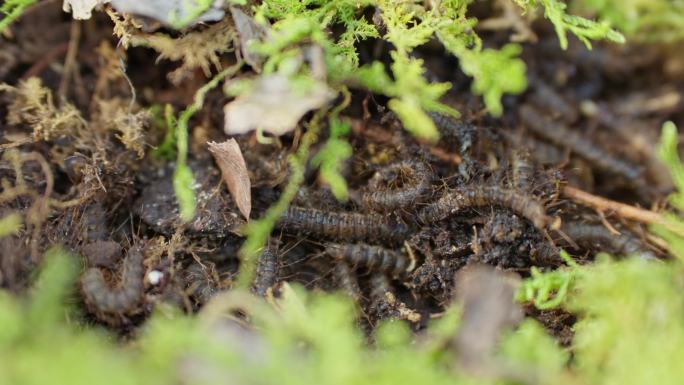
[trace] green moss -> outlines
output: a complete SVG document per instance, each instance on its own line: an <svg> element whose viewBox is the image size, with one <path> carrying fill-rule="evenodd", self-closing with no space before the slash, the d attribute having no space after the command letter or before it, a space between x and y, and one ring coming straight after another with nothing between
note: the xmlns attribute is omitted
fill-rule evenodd
<svg viewBox="0 0 684 385"><path fill-rule="evenodd" d="M36 3L38 0L5 0L0 7L0 12L3 16L2 20L0 20L0 34L14 21L21 16L24 11L30 6Z"/></svg>
<svg viewBox="0 0 684 385"><path fill-rule="evenodd" d="M526 279L523 284L518 293L518 300L525 302L531 302L539 309L549 309L559 307L567 297L569 290L573 284L577 276L581 274L581 270L575 261L562 249L559 256L567 263L568 267L559 269L549 272L543 273L537 268L533 266L530 272L530 278Z"/></svg>
<svg viewBox="0 0 684 385"><path fill-rule="evenodd" d="M573 6L580 11L591 12L610 25L625 33L630 39L645 42L674 42L681 41L684 37L684 2L668 0L580 0L573 2Z"/></svg>
<svg viewBox="0 0 684 385"><path fill-rule="evenodd" d="M341 174L345 161L351 157L353 150L350 144L343 136L347 135L350 130L350 126L348 122L343 122L335 119L330 121L330 136L319 153L311 159L311 164L319 169L321 180L329 186L334 196L339 200L346 200L348 197L348 190L346 180Z"/></svg>
<svg viewBox="0 0 684 385"><path fill-rule="evenodd" d="M423 1L405 0L326 1L322 0L266 0L257 7L257 20L272 22L272 32L266 40L254 45L255 49L266 58L264 73L276 71L283 61L299 50L297 43L314 42L323 48L331 88L338 89L340 84L358 83L374 92L390 97L389 107L396 113L410 132L421 139L434 142L437 138L437 131L425 111L434 111L458 116L457 112L440 102L440 98L451 88L451 84L428 82L425 78L425 69L421 60L411 56L412 51L436 37L447 50L459 58L462 70L474 78L473 91L483 96L486 106L494 116L502 115L501 96L523 92L526 86L524 63L519 59L520 47L516 45L507 45L500 49L483 49L481 39L472 31L478 21L467 16L470 0L447 0L426 5ZM587 44L593 39L606 39L617 42L625 41L621 35L604 24L567 14L565 3L557 0L529 1L516 0L524 12L532 11L538 7L543 8L546 16L555 26L562 46L567 46L567 32L571 32ZM380 38L390 43L392 48L392 62L388 68L377 62L360 66L355 44L369 38ZM375 7L386 31L381 37L377 28L366 19L366 9ZM333 35L328 31L333 27L342 31Z"/></svg>
<svg viewBox="0 0 684 385"><path fill-rule="evenodd" d="M566 2L559 0L513 0L526 11L534 10L538 7L543 8L545 17L550 20L553 24L559 39L560 44L563 49L567 48L567 32L571 32L583 42L589 49L591 46L590 40L604 39L619 43L624 43L625 39L623 35L612 29L605 23L600 23L577 16L566 13L567 6Z"/></svg>
<svg viewBox="0 0 684 385"><path fill-rule="evenodd" d="M173 184L180 210L179 209L181 219L185 222L192 220L195 214L195 209L196 203L194 189L195 180L191 170L187 164L188 140L188 124L191 117L202 108L206 94L217 86L225 78L235 74L242 66L240 62L222 71L213 78L196 92L193 103L182 112L176 121L175 138L177 149L177 161L173 179ZM172 111L168 110L165 113L167 123L173 123Z"/></svg>

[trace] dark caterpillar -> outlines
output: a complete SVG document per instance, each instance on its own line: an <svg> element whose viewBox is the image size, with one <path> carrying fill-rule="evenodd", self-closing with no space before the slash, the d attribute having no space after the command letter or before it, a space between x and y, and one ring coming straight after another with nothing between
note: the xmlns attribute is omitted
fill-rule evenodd
<svg viewBox="0 0 684 385"><path fill-rule="evenodd" d="M365 192L362 196L361 201L364 206L377 211L388 211L409 205L413 203L426 193L430 186L431 174L427 165L421 162L403 161L392 165L382 170L382 174L396 174L395 179L399 179L401 173L409 183L405 183L401 188L381 190L377 183L373 184L369 186L372 191Z"/></svg>
<svg viewBox="0 0 684 385"><path fill-rule="evenodd" d="M108 233L107 220L108 216L106 210L101 202L95 201L94 202L87 204L83 209L80 226L80 239L83 243L87 243L96 241L105 240L108 238Z"/></svg>
<svg viewBox="0 0 684 385"><path fill-rule="evenodd" d="M333 274L336 286L340 289L357 303L361 300L362 296L360 287L356 278L354 275L352 270L346 262L343 261L336 264L333 270Z"/></svg>
<svg viewBox="0 0 684 385"><path fill-rule="evenodd" d="M500 133L508 143L512 146L525 148L530 156L538 163L544 165L556 165L564 162L566 157L563 151L555 145L538 139L536 137L519 135L521 133L512 133L506 130L501 130Z"/></svg>
<svg viewBox="0 0 684 385"><path fill-rule="evenodd" d="M596 167L608 172L623 176L628 181L632 183L636 183L641 180L642 172L639 168L608 153L574 130L570 130L564 125L551 120L532 107L525 105L520 108L520 117L527 127L533 131L538 135L548 140L557 145L567 147L575 153L593 163Z"/></svg>
<svg viewBox="0 0 684 385"><path fill-rule="evenodd" d="M143 302L143 280L144 276L143 253L139 247L132 247L124 260L120 281L118 285L112 286L107 283L101 270L97 268L88 268L81 278L81 288L87 305L95 314L103 317L129 315L135 313Z"/></svg>
<svg viewBox="0 0 684 385"><path fill-rule="evenodd" d="M278 223L278 227L285 231L300 232L323 236L328 238L351 241L360 240L395 241L403 241L407 236L410 230L406 225L398 221L393 221L387 217L371 214L367 215L355 213L341 212L327 212L314 209L290 206Z"/></svg>
<svg viewBox="0 0 684 385"><path fill-rule="evenodd" d="M382 313L382 310L388 311L386 309L380 309L386 301L386 293L392 293L392 289L390 281L385 274L377 273L372 275L369 283L370 287L370 303L372 310L374 310L378 313Z"/></svg>
<svg viewBox="0 0 684 385"><path fill-rule="evenodd" d="M514 188L520 191L530 191L532 187L534 176L534 168L528 151L524 149L519 149L514 151L511 159L512 175L512 184Z"/></svg>
<svg viewBox="0 0 684 385"><path fill-rule="evenodd" d="M438 201L423 208L418 214L419 222L426 224L443 219L464 209L491 205L504 207L509 209L530 221L539 230L545 230L550 221L546 213L543 205L538 199L515 190L492 186L470 186L458 190L445 193Z"/></svg>
<svg viewBox="0 0 684 385"><path fill-rule="evenodd" d="M91 267L96 267L113 268L119 260L122 254L122 249L119 243L114 241L94 241L96 242L88 243L81 248L81 252L87 261L87 265Z"/></svg>
<svg viewBox="0 0 684 385"><path fill-rule="evenodd" d="M579 245L594 250L602 250L623 255L637 255L644 259L656 259L654 253L646 248L641 240L630 234L623 232L620 236L610 232L605 226L597 224L589 224L576 221L562 224L561 231Z"/></svg>
<svg viewBox="0 0 684 385"><path fill-rule="evenodd" d="M258 259L256 274L253 286L253 291L260 296L266 296L268 289L272 287L277 283L278 273L278 256L276 252L269 247L265 247Z"/></svg>
<svg viewBox="0 0 684 385"><path fill-rule="evenodd" d="M213 263L209 262L199 263L195 261L183 270L183 277L185 285L185 294L193 298L196 304L201 305L207 302L217 293L221 290L219 280Z"/></svg>
<svg viewBox="0 0 684 385"><path fill-rule="evenodd" d="M369 271L386 273L393 277L399 277L413 269L414 265L411 261L402 254L382 247L364 244L341 244L331 243L326 246L325 250L326 254L343 261L347 263L354 269L362 267Z"/></svg>
<svg viewBox="0 0 684 385"><path fill-rule="evenodd" d="M472 176L475 166L474 161L472 158L473 146L475 145L476 135L482 131L473 125L453 118L447 115L434 112L427 113L435 124L439 131L441 136L448 145L455 146L454 140L458 142L459 153L463 160L459 166L459 173L468 179Z"/></svg>

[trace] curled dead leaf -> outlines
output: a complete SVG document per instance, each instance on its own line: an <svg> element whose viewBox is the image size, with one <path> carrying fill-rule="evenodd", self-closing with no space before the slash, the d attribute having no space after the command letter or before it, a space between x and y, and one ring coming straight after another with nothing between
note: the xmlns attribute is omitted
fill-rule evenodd
<svg viewBox="0 0 684 385"><path fill-rule="evenodd" d="M248 174L246 164L238 144L235 140L231 138L224 142L219 143L213 142L208 142L209 150L213 156L222 173L222 178L238 208L245 218L249 219L251 208L251 183Z"/></svg>
<svg viewBox="0 0 684 385"><path fill-rule="evenodd" d="M293 130L303 115L308 111L322 107L334 97L335 93L322 81L314 80L305 92L297 88L287 76L278 74L262 76L255 79L250 90L243 93L224 107L225 131L228 135L235 135L245 133L258 128L273 135L280 136Z"/></svg>

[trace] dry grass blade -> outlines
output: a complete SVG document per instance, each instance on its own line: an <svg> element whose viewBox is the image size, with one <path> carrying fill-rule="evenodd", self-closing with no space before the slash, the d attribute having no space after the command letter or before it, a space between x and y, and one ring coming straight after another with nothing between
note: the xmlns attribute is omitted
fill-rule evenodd
<svg viewBox="0 0 684 385"><path fill-rule="evenodd" d="M251 211L251 183L248 174L246 164L238 144L233 138L221 143L211 142L208 143L209 149L215 159L217 164L221 170L223 179L240 212L248 219Z"/></svg>

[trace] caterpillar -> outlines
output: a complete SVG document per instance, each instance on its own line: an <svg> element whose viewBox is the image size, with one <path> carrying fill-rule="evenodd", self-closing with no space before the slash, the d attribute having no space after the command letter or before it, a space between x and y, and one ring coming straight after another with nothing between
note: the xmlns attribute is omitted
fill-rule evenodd
<svg viewBox="0 0 684 385"><path fill-rule="evenodd" d="M381 174L396 174L399 179L399 174L403 174L409 182L405 184L400 188L381 190L377 184L368 186L374 191L369 191L363 194L361 199L363 205L377 211L387 211L406 206L416 201L427 192L430 186L431 176L430 170L426 164L421 162L404 161L391 165L383 170Z"/></svg>
<svg viewBox="0 0 684 385"><path fill-rule="evenodd" d="M342 212L327 212L319 210L294 206L290 206L279 221L278 227L285 231L291 231L300 232L323 236L329 238L352 241L365 240L390 241L402 241L408 236L409 228L401 222L392 220L386 217L373 214L365 214Z"/></svg>
<svg viewBox="0 0 684 385"><path fill-rule="evenodd" d="M204 262L201 264L195 261L185 268L183 273L183 277L185 284L185 294L191 296L197 304L203 304L209 301L215 294L221 290L218 274L216 272L215 265L210 262Z"/></svg>
<svg viewBox="0 0 684 385"><path fill-rule="evenodd" d="M325 251L326 254L343 261L347 263L354 269L363 267L369 271L385 273L393 277L399 277L412 270L415 264L402 254L386 248L361 243L357 244L343 244L331 243L326 246Z"/></svg>
<svg viewBox="0 0 684 385"><path fill-rule="evenodd" d="M523 149L514 150L511 160L512 174L512 187L521 191L529 191L533 183L534 175L534 168L530 158L530 155L528 151Z"/></svg>
<svg viewBox="0 0 684 385"><path fill-rule="evenodd" d="M278 256L276 252L269 247L265 247L258 259L256 274L253 286L253 289L256 294L263 297L267 294L269 288L273 287L277 283L278 273Z"/></svg>
<svg viewBox="0 0 684 385"><path fill-rule="evenodd" d="M445 193L438 201L423 208L418 214L418 218L421 223L426 224L443 219L455 213L465 209L490 205L505 207L527 219L539 230L545 230L550 221L543 205L539 200L516 190L503 188L496 186L471 186Z"/></svg>
<svg viewBox="0 0 684 385"><path fill-rule="evenodd" d="M567 102L557 91L542 80L535 77L530 78L534 91L531 95L530 94L532 103L557 116L563 120L570 123L576 122L580 114L573 104Z"/></svg>
<svg viewBox="0 0 684 385"><path fill-rule="evenodd" d="M86 270L81 279L81 288L87 306L97 315L104 319L110 316L120 316L133 314L138 310L143 301L143 280L144 276L143 253L139 247L132 247L124 260L120 281L118 285L112 286L107 283L101 270L97 268L90 268Z"/></svg>
<svg viewBox="0 0 684 385"><path fill-rule="evenodd" d="M527 127L540 136L559 146L564 146L569 148L575 153L593 163L596 167L608 172L623 176L628 181L632 183L636 183L641 180L642 170L637 167L610 154L587 139L574 130L570 130L564 125L553 121L539 113L535 108L525 105L520 108L520 117Z"/></svg>
<svg viewBox="0 0 684 385"><path fill-rule="evenodd" d="M385 274L377 273L372 275L369 282L370 286L370 294L369 292L370 300L371 310L375 310L376 313L380 314L387 311L389 309L381 309L386 306L386 293L392 293L392 289L390 281Z"/></svg>
<svg viewBox="0 0 684 385"><path fill-rule="evenodd" d="M336 264L333 270L333 273L336 285L346 293L346 294L357 302L361 301L362 295L358 282L349 265L346 262L342 261Z"/></svg>
<svg viewBox="0 0 684 385"><path fill-rule="evenodd" d="M603 250L614 253L625 255L638 255L642 258L647 259L654 259L656 258L653 252L645 248L643 242L639 239L630 234L624 233L617 235L609 231L605 226L597 224L588 224L577 221L563 223L561 227L561 231L575 242L581 246L593 249Z"/></svg>

